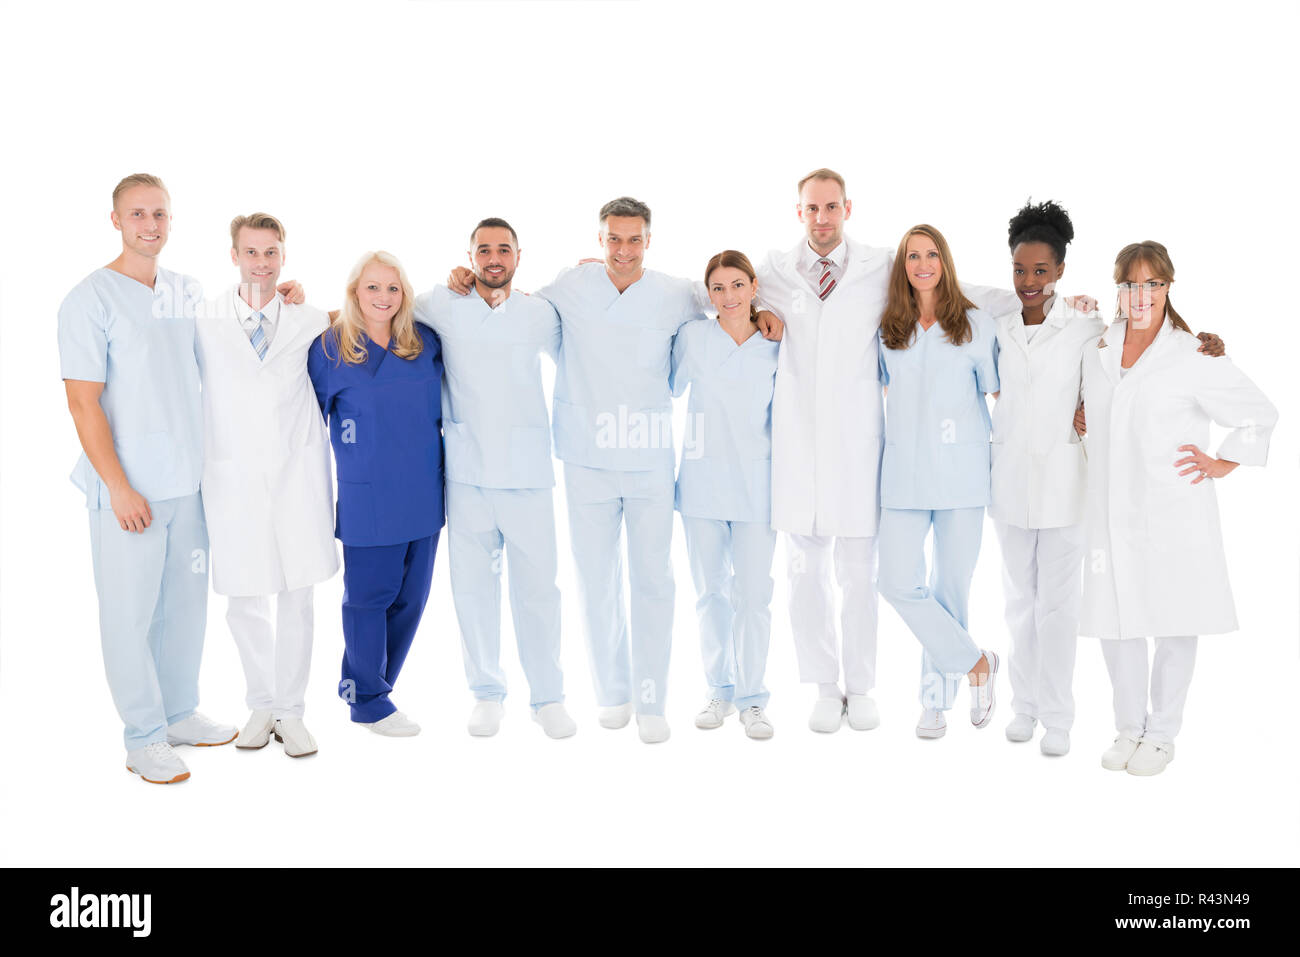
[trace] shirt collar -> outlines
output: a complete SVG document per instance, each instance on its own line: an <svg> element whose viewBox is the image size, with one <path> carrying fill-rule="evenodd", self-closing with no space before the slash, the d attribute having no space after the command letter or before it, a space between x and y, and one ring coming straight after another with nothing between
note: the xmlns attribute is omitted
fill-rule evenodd
<svg viewBox="0 0 1300 957"><path fill-rule="evenodd" d="M806 270L810 270L818 266L821 259L829 259L834 266L842 271L846 257L846 243L843 239L838 246L825 256L820 255L813 250L806 240L801 244L800 263Z"/></svg>
<svg viewBox="0 0 1300 957"><path fill-rule="evenodd" d="M236 315L242 324L246 326L251 325L254 310L245 302L236 289L234 295ZM259 310L268 321L274 326L278 319L281 300L279 292Z"/></svg>

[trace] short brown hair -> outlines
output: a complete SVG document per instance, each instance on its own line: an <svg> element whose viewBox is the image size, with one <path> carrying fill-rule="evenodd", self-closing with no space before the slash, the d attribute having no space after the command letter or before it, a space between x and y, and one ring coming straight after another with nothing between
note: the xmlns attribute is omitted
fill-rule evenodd
<svg viewBox="0 0 1300 957"><path fill-rule="evenodd" d="M162 189L170 200L170 195L161 178L151 174L143 173L134 173L123 178L115 187L112 194L112 202L115 209L120 195L127 190L139 186L148 186Z"/></svg>
<svg viewBox="0 0 1300 957"><path fill-rule="evenodd" d="M231 230L232 248L237 248L238 242L238 233L241 228L264 229L273 230L282 244L285 240L285 229L279 220L269 214L262 212L255 212L245 216L243 215L233 218L230 226Z"/></svg>
<svg viewBox="0 0 1300 957"><path fill-rule="evenodd" d="M808 182L815 179L833 181L839 184L842 192L842 196L847 200L847 193L844 178L836 172L828 168L821 168L812 171L799 180L797 187L797 195L801 195L803 186Z"/></svg>

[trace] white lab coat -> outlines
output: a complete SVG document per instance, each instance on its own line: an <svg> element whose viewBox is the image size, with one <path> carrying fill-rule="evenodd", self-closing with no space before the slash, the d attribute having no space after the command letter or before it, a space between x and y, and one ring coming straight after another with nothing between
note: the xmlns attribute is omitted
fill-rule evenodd
<svg viewBox="0 0 1300 957"><path fill-rule="evenodd" d="M204 416L204 457L201 489L211 546L213 588L218 594L238 596L270 595L311 585L331 578L340 566L334 536L334 501L328 435L307 370L307 350L328 324L328 316L311 306L282 303L276 329L265 358L260 361L237 317L235 302L235 287L207 303L197 323L197 350L201 373Z"/></svg>
<svg viewBox="0 0 1300 957"><path fill-rule="evenodd" d="M1015 311L997 316L998 368L1001 392L992 412L992 498L988 513L996 521L1026 529L1058 528L1081 523L1085 505L1086 463L1085 449L1072 425L1079 398L1085 346L1092 346L1106 328L1096 311L1084 313L1067 306L1064 297L1057 294L1042 325L1029 340L1017 299Z"/></svg>
<svg viewBox="0 0 1300 957"><path fill-rule="evenodd" d="M1238 629L1228 577L1213 480L1192 484L1193 475L1181 476L1173 463L1186 455L1178 446L1193 444L1210 454L1246 465L1264 465L1278 410L1229 359L1198 354L1199 340L1178 329L1166 318L1154 342L1121 378L1121 359L1126 322L1113 323L1095 347L1084 350L1083 379L1088 451L1085 576L1080 633L1105 639L1220 634ZM1232 430L1215 453L1209 448L1211 422Z"/></svg>
<svg viewBox="0 0 1300 957"><path fill-rule="evenodd" d="M886 299L892 257L889 250L865 246L847 238L843 272L832 294L823 302L798 265L805 240L791 250L770 254L757 272L762 303L787 324L778 359L772 410L772 527L802 536L873 537L876 532L879 509L879 479L884 426L878 357L877 332Z"/></svg>

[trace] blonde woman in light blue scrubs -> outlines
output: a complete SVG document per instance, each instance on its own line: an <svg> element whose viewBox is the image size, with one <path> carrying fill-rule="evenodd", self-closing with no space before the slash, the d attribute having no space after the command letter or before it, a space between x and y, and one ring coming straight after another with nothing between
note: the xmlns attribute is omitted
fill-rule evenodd
<svg viewBox="0 0 1300 957"><path fill-rule="evenodd" d="M771 526L771 406L779 345L759 333L754 302L757 286L753 265L743 253L728 249L710 259L705 271L707 293L719 316L716 321L688 323L679 330L673 342L671 386L676 397L690 385L687 432L676 485L675 508L680 512L696 591L702 655L711 698L695 719L697 728L719 728L727 716L739 710L741 723L750 739L770 739L774 730L764 711L769 697L763 681L770 635L773 580L770 573L777 534Z"/></svg>
<svg viewBox="0 0 1300 957"><path fill-rule="evenodd" d="M882 466L878 588L923 645L921 698L924 710L915 732L922 738L939 738L946 732L945 711L950 710L961 675L967 676L972 691L971 720L976 728L986 727L993 714L998 655L980 649L969 633L967 615L969 589L980 546L985 508L990 502L990 418L985 395L998 392L996 327L992 319L962 294L946 241L934 227L919 224L904 235L895 256L881 328L880 369L886 392L886 441ZM924 545L931 528L934 532L933 568L927 576Z"/></svg>

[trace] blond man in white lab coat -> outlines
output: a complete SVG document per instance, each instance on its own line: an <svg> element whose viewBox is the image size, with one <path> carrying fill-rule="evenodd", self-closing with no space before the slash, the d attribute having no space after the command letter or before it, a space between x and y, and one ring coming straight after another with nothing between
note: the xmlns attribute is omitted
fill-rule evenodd
<svg viewBox="0 0 1300 957"><path fill-rule="evenodd" d="M303 722L305 692L311 660L313 629L313 586L332 577L338 568L328 436L307 371L307 349L329 323L326 314L305 304L292 305L275 291L284 255L284 227L271 215L257 213L232 220L232 261L239 269L241 282L207 304L196 329L203 393L205 440L202 494L211 543L213 589L229 598L227 619L245 671L250 717L235 746L249 750L264 747L273 734L292 758L315 753L317 744Z"/></svg>

